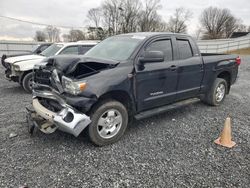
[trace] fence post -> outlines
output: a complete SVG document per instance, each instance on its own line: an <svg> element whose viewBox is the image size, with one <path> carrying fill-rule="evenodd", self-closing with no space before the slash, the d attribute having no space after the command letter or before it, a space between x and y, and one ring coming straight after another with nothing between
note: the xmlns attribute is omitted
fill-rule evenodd
<svg viewBox="0 0 250 188"><path fill-rule="evenodd" d="M229 44L230 42L228 40L227 52L228 54L229 52Z"/></svg>

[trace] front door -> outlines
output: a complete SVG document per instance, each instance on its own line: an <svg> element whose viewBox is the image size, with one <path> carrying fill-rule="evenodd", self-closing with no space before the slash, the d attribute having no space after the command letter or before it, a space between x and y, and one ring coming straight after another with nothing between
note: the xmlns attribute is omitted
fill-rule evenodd
<svg viewBox="0 0 250 188"><path fill-rule="evenodd" d="M174 102L176 95L177 83L177 79L178 75L176 67L178 62L174 60L172 42L171 38L159 38L161 39L156 39L147 44L143 51L162 51L164 54L164 62L145 63L143 69L136 68L136 91L137 105L138 111L142 111Z"/></svg>

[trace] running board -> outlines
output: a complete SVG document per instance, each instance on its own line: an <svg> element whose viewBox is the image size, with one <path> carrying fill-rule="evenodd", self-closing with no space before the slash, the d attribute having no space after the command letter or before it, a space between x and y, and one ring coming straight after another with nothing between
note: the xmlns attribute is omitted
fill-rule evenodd
<svg viewBox="0 0 250 188"><path fill-rule="evenodd" d="M186 106L190 104L192 104L200 101L200 99L196 98L192 98L190 99L189 99L178 102L164 106L160 107L145 111L138 113L140 114L135 115L135 119L138 120L145 118L162 113L167 111L181 107Z"/></svg>

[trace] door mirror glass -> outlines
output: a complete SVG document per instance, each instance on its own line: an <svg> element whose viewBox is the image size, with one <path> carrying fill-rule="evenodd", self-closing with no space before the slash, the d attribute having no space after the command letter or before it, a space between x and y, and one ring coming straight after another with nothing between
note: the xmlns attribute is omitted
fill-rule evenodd
<svg viewBox="0 0 250 188"><path fill-rule="evenodd" d="M144 63L142 64L148 63L159 62L163 62L164 60L164 53L161 51L145 51L143 55L139 58L140 63Z"/></svg>

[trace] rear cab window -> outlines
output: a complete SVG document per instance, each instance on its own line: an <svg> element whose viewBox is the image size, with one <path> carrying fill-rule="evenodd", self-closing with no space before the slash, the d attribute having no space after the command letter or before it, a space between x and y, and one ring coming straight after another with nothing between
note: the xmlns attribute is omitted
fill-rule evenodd
<svg viewBox="0 0 250 188"><path fill-rule="evenodd" d="M193 57L193 53L190 43L188 39L177 39L176 42L177 42L177 46L179 53L179 59L187 59Z"/></svg>

